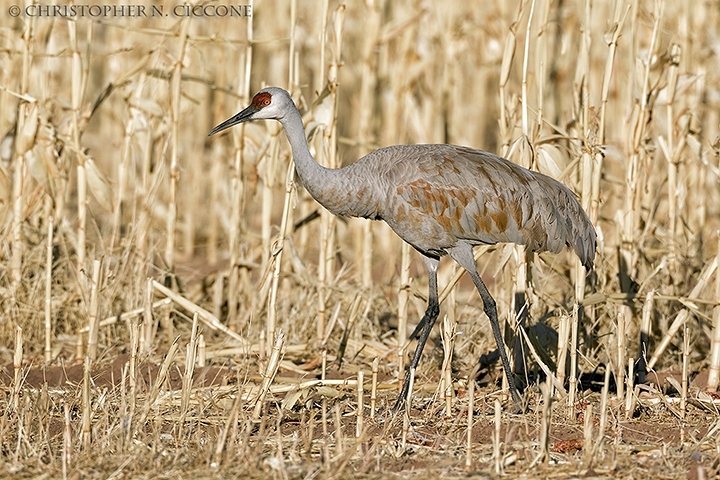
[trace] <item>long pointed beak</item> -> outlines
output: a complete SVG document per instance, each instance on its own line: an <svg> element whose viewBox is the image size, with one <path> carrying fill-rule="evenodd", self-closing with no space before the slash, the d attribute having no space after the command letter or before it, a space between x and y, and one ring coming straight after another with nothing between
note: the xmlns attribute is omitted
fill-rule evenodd
<svg viewBox="0 0 720 480"><path fill-rule="evenodd" d="M253 106L251 105L246 108L234 116L214 127L208 135L211 136L219 132L229 128L237 124L250 120L252 116L258 110Z"/></svg>

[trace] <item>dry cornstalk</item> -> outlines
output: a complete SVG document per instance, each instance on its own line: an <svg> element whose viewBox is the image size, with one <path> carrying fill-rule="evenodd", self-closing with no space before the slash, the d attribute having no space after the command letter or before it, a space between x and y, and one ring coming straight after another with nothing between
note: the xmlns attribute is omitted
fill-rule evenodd
<svg viewBox="0 0 720 480"><path fill-rule="evenodd" d="M335 439L336 447L336 455L339 456L344 453L344 437L342 429L342 417L339 403L335 403L334 408Z"/></svg>
<svg viewBox="0 0 720 480"><path fill-rule="evenodd" d="M375 413L377 394L377 384L378 378L379 360L380 360L377 356L372 363L372 376L371 393L370 416L371 420L375 418Z"/></svg>
<svg viewBox="0 0 720 480"><path fill-rule="evenodd" d="M605 144L606 117L608 100L614 63L619 39L623 29L624 24L630 9L629 4L625 9L625 14L620 17L622 12L623 0L616 0L614 11L614 19L609 31L610 35L605 37L608 45L608 54L606 60L602 84L600 106L600 119L598 133L598 142L601 146ZM599 184L601 164L598 164L598 168L594 172L594 178L593 185L597 184L599 189ZM597 222L597 211L600 204L593 204L591 220ZM592 198L596 199L595 194ZM597 183L595 178L597 176Z"/></svg>
<svg viewBox="0 0 720 480"><path fill-rule="evenodd" d="M622 32L630 7L625 8L625 13L621 16L623 4L623 0L616 0L613 22L609 31L610 35L606 35L605 38L608 45L608 54L606 60L601 90L600 111L600 119L598 128L597 145L606 145L606 118L609 93L619 38ZM598 150L593 155L594 163L592 177L592 183L589 216L593 224L597 225L600 206L600 186L603 169L604 154Z"/></svg>
<svg viewBox="0 0 720 480"><path fill-rule="evenodd" d="M609 389L609 385L611 369L606 366L605 370L604 381L601 393L601 407L598 433L594 448L596 454L601 447L604 440L604 437L607 424L607 409Z"/></svg>
<svg viewBox="0 0 720 480"><path fill-rule="evenodd" d="M72 439L70 419L70 410L67 403L63 401L63 417L64 421L63 438L62 463L63 479L67 480L67 472L71 461Z"/></svg>
<svg viewBox="0 0 720 480"><path fill-rule="evenodd" d="M617 350L616 381L616 393L617 399L622 399L624 395L625 357L626 348L625 343L626 338L625 329L626 322L625 319L625 311L628 309L621 308L617 314L616 332Z"/></svg>
<svg viewBox="0 0 720 480"><path fill-rule="evenodd" d="M334 12L334 57L327 74L327 82L325 88L329 93L318 107L324 109L331 109L330 121L322 126L322 134L315 137L317 148L317 161L322 165L332 168L336 168L337 126L335 120L337 116L337 79L342 41L342 32L344 21L344 5L340 5ZM335 219L327 210L321 208L320 217L320 222L317 282L318 305L317 316L317 340L322 340L325 335L326 313L326 304L328 293L328 278L332 277L333 265L334 246L333 238Z"/></svg>
<svg viewBox="0 0 720 480"><path fill-rule="evenodd" d="M52 360L52 351L51 347L52 335L52 276L53 254L53 227L54 223L52 214L47 217L48 224L47 229L47 242L46 257L45 280L45 332L45 362L48 363ZM46 204L51 205L50 197L46 197Z"/></svg>
<svg viewBox="0 0 720 480"><path fill-rule="evenodd" d="M262 171L261 233L262 249L262 271L271 270L270 260L274 253L273 246L271 245L272 229L272 223L271 219L272 215L274 202L273 191L275 185L277 173L277 169L279 165L279 146L277 134L278 130L278 126L273 124L269 126L269 152Z"/></svg>
<svg viewBox="0 0 720 480"><path fill-rule="evenodd" d="M556 378L561 385L564 385L566 373L566 369L568 348L568 342L570 334L570 316L566 313L562 313L559 320L557 358Z"/></svg>
<svg viewBox="0 0 720 480"><path fill-rule="evenodd" d="M180 418L180 427L182 428L187 411L190 399L190 394L192 387L193 375L196 363L198 340L198 315L196 311L193 316L193 321L192 325L190 341L186 348L186 352L185 371L183 376L181 397Z"/></svg>
<svg viewBox="0 0 720 480"><path fill-rule="evenodd" d="M25 191L27 179L27 167L25 155L34 145L38 122L38 104L33 101L32 103L22 102L18 109L17 131L15 141L13 176L13 211L12 234L13 244L10 266L13 285L13 290L16 290L22 277L22 269L24 245L23 240L23 224L25 204ZM27 69L29 69L32 28L34 22L30 22L24 36L23 75L21 90L24 95L27 89Z"/></svg>
<svg viewBox="0 0 720 480"><path fill-rule="evenodd" d="M153 332L155 323L153 316L152 301L154 293L154 286L152 278L147 278L146 282L145 297L145 304L143 312L143 318L142 339L140 343L142 353L148 353L151 351L154 337Z"/></svg>
<svg viewBox="0 0 720 480"><path fill-rule="evenodd" d="M502 474L501 451L500 432L501 434L501 405L499 400L495 399L494 404L494 423L493 446L493 452L494 472L497 476Z"/></svg>
<svg viewBox="0 0 720 480"><path fill-rule="evenodd" d="M325 381L327 369L327 351L323 349L322 353L321 374L321 379Z"/></svg>
<svg viewBox="0 0 720 480"><path fill-rule="evenodd" d="M401 451L404 452L407 446L407 439L410 427L410 417L407 408L403 413L403 420L401 440Z"/></svg>
<svg viewBox="0 0 720 480"><path fill-rule="evenodd" d="M144 131L140 187L142 189L140 195L136 194L135 198L139 200L140 214L137 229L137 241L139 254L138 259L140 264L144 266L149 259L149 233L152 213L152 209L154 204L154 196L151 192L151 182L154 138L153 140L153 131L149 128Z"/></svg>
<svg viewBox="0 0 720 480"><path fill-rule="evenodd" d="M76 22L70 18L67 23L70 46L72 52L71 73L72 82L71 95L72 117L72 144L77 160L78 229L77 236L77 270L81 273L84 269L84 264L86 253L87 200L87 184L86 157L82 152L80 141L80 110L86 78L83 74L83 66L78 44ZM93 28L89 26L89 33Z"/></svg>
<svg viewBox="0 0 720 480"><path fill-rule="evenodd" d="M593 403L588 403L585 409L584 416L584 426L583 433L584 431L583 452L583 462L588 469L592 467L594 449L593 448Z"/></svg>
<svg viewBox="0 0 720 480"><path fill-rule="evenodd" d="M681 393L680 408L680 413L682 418L685 418L687 402L689 380L688 382L689 368L688 361L690 353L690 342L688 326L686 321L683 330L683 338L682 361Z"/></svg>
<svg viewBox="0 0 720 480"><path fill-rule="evenodd" d="M180 44L177 56L174 60L174 65L170 85L171 117L170 162L170 178L168 208L166 228L165 262L172 279L173 284L175 284L174 274L175 270L175 235L178 209L177 202L177 195L180 170L178 161L179 155L179 140L180 107L183 63L185 59L185 54L188 38L189 19L183 18L180 22Z"/></svg>
<svg viewBox="0 0 720 480"><path fill-rule="evenodd" d="M505 90L507 86L515 53L516 45L516 30L523 13L523 7L526 2L518 2L516 14L513 23L509 26L505 41L499 81L500 119L499 123L500 127L500 135L502 143L501 155L506 155L509 149L511 140L511 126L507 117L508 109L506 105L507 97Z"/></svg>
<svg viewBox="0 0 720 480"><path fill-rule="evenodd" d="M634 398L634 360L631 356L628 363L628 372L626 380L627 384L625 403L625 413L626 421L630 419L632 414Z"/></svg>
<svg viewBox="0 0 720 480"><path fill-rule="evenodd" d="M292 158L289 163L286 175L286 184L284 204L279 236L273 245L273 270L266 321L266 326L268 347L273 343L276 329L277 303L277 294L278 290L280 273L282 266L283 250L287 232L294 190L295 186L294 181L294 174L295 170Z"/></svg>
<svg viewBox="0 0 720 480"><path fill-rule="evenodd" d="M20 326L16 326L15 333L15 346L13 358L14 377L13 384L13 409L18 412L19 406L19 399L22 382L23 340L23 331Z"/></svg>
<svg viewBox="0 0 720 480"><path fill-rule="evenodd" d="M660 29L664 6L664 2L656 2L653 29L648 52L648 60L645 64L638 108L634 111L627 129L628 135L629 156L630 160L627 167L625 179L626 187L622 209L621 220L621 245L619 262L622 262L621 280L623 291L630 289L629 281L622 278L632 278L637 274L636 267L638 252L634 247L637 243L637 236L639 229L641 210L640 206L645 178L641 175L646 171L643 167L647 155L641 144L646 134L648 119L651 114L649 102L651 59L654 54ZM624 312L624 319L629 325L634 322L632 309L626 304L620 307ZM652 364L647 366L652 369Z"/></svg>
<svg viewBox="0 0 720 480"><path fill-rule="evenodd" d="M83 332L79 332L76 336L75 351L75 360L79 362L83 360L84 354L84 349Z"/></svg>
<svg viewBox="0 0 720 480"><path fill-rule="evenodd" d="M517 263L515 270L514 281L512 292L512 300L514 319L510 322L506 322L505 341L510 343L510 356L514 358L515 366L524 366L524 361L518 357L513 339L516 329L525 325L530 305L532 287L530 282L531 278L530 271L531 254L523 245L514 245L515 256ZM530 107L527 93L528 79L528 67L530 54L531 30L535 8L536 0L531 0L524 39L521 93L521 124L523 137L521 141L529 145L531 134L529 127L529 120L528 111ZM533 151L530 155L520 155L518 164L526 168L532 169L535 162ZM507 372L503 375L502 386L504 393L509 387L506 376L514 372ZM506 331L509 325L511 331ZM534 148L530 146L530 152Z"/></svg>
<svg viewBox="0 0 720 480"><path fill-rule="evenodd" d="M360 58L362 63L358 103L361 107L358 116L358 130L357 137L359 146L357 154L361 157L370 152L369 146L374 143L374 137L372 124L374 109L370 107L375 103L372 98L375 94L377 81L375 60L376 56L375 48L379 42L380 30L380 20L381 8L377 0L365 0L364 25L364 32ZM360 253L361 265L359 269L361 285L368 290L372 284L372 259L373 255L372 234L372 223L364 220L361 225L360 246Z"/></svg>
<svg viewBox="0 0 720 480"><path fill-rule="evenodd" d="M456 326L445 314L443 321L441 331L441 338L444 350L444 356L441 371L441 380L438 385L440 390L438 393L444 397L445 401L445 416L452 416L452 400L453 394L452 371L451 367L455 337L455 332ZM468 381L474 383L474 377Z"/></svg>
<svg viewBox="0 0 720 480"><path fill-rule="evenodd" d="M241 327L237 313L239 285L240 236L241 224L242 202L244 186L243 164L244 166L245 125L241 124L233 132L233 142L235 146L235 151L233 165L231 171L230 187L231 191L231 211L228 238L230 253L230 268L228 284L228 323L231 330L240 331ZM238 87L239 99L242 105L248 104L250 92L250 80L253 50L253 17L248 17L247 22L247 42L245 50L241 57L244 61L239 62L241 71L238 76L241 80ZM252 2L248 3L252 8Z"/></svg>
<svg viewBox="0 0 720 480"><path fill-rule="evenodd" d="M340 312L342 307L342 301L338 301L333 311L333 313L327 326L325 330L325 335L322 340L321 344L323 347L327 345L328 342L339 317ZM351 308L351 312L355 312L361 299L361 295L356 295L355 300ZM351 313L351 318L353 317L355 313Z"/></svg>
<svg viewBox="0 0 720 480"><path fill-rule="evenodd" d="M92 360L89 354L85 356L83 372L82 403L81 426L81 444L84 451L88 451L90 449L91 441L91 410L92 412L90 401L90 375L92 364Z"/></svg>
<svg viewBox="0 0 720 480"><path fill-rule="evenodd" d="M534 15L536 0L530 0L530 9L526 26L523 59L521 91L522 117L522 129L523 135L529 139L530 138L529 123L529 117L528 113L529 107L529 103L527 91L528 84L527 80L528 76L528 67L530 54L531 32L531 28Z"/></svg>
<svg viewBox="0 0 720 480"><path fill-rule="evenodd" d="M578 324L582 321L584 312L583 308L586 280L586 273L579 259L575 258L574 263L575 304L571 318L570 359L571 357L568 401L569 405L569 417L574 419L575 411L575 400L577 385ZM577 96L574 116L579 119L582 132L582 139L587 143L586 133L589 129L589 102L580 97L586 97L588 90L588 74L590 67L591 36L589 29L583 29L580 51L574 81L574 92ZM580 203L586 212L590 211L592 190L593 166L592 158L587 151L587 144L580 158ZM590 25L591 15L591 4L589 0L585 4L585 19L586 25Z"/></svg>
<svg viewBox="0 0 720 480"><path fill-rule="evenodd" d="M262 329L259 336L258 355L258 366L259 370L258 370L261 375L264 370L264 363L266 359L266 348L267 344L266 339L266 330Z"/></svg>
<svg viewBox="0 0 720 480"><path fill-rule="evenodd" d="M708 391L713 392L717 390L720 383L720 272L716 272L715 277L715 305L713 311L714 324L713 329L713 334L711 350L711 356L707 389ZM717 232L718 242L718 246L715 263L720 265L720 231Z"/></svg>
<svg viewBox="0 0 720 480"><path fill-rule="evenodd" d="M225 282L226 272L217 272L213 285L212 292L213 314L218 318L222 317L223 307L225 300L224 294L225 292ZM208 259L211 264L217 263L217 246L212 248L215 253L208 252L208 256L213 255L214 260ZM232 328L232 324L228 321L228 325ZM215 218L214 214L212 218Z"/></svg>
<svg viewBox="0 0 720 480"><path fill-rule="evenodd" d="M90 304L88 316L87 354L93 362L97 356L97 352L98 334L99 330L98 325L98 298L100 286L100 269L101 263L98 259L93 262L93 268L90 299Z"/></svg>
<svg viewBox="0 0 720 480"><path fill-rule="evenodd" d="M647 372L647 358L652 316L655 291L653 290L647 293L645 301L643 305L638 356L638 383L645 383L645 376Z"/></svg>
<svg viewBox="0 0 720 480"><path fill-rule="evenodd" d="M667 229L669 236L669 240L670 268L671 274L675 274L678 269L676 252L677 248L675 236L676 235L677 211L677 185L678 161L679 149L676 153L676 148L674 138L674 131L675 125L674 118L674 103L679 72L679 68L681 49L679 45L673 44L670 49L670 64L668 74L668 82L667 89L668 95L666 108L667 114L667 149L660 148L665 153L668 172L667 182L668 202L668 225Z"/></svg>
<svg viewBox="0 0 720 480"><path fill-rule="evenodd" d="M203 334L200 334L198 338L197 359L197 365L200 367L204 367L206 364L206 344L205 339Z"/></svg>
<svg viewBox="0 0 720 480"><path fill-rule="evenodd" d="M266 340L269 348L274 342L276 326L277 306L277 295L280 273L282 266L284 244L288 233L288 224L292 223L290 219L291 211L294 206L293 202L295 189L294 177L295 173L294 162L291 156L288 166L285 179L285 192L283 210L279 234L271 248L273 268L266 321ZM266 175L266 180L263 185L263 231L263 241L269 244L270 228L270 213L272 206L272 199L269 195L274 183L275 169L279 164L279 157L278 138L274 137L272 147L272 152ZM289 59L289 91L293 92L293 71L295 43L296 9L296 1L292 0L291 5L290 32Z"/></svg>
<svg viewBox="0 0 720 480"><path fill-rule="evenodd" d="M357 375L357 403L356 426L356 431L355 436L359 439L362 433L364 420L364 371L359 371ZM360 443L358 443L358 448L360 448Z"/></svg>
<svg viewBox="0 0 720 480"><path fill-rule="evenodd" d="M575 418L575 408L577 389L577 370L578 338L578 325L581 314L582 306L579 304L575 304L574 313L571 320L570 354L570 371L568 395L568 419L573 422Z"/></svg>
<svg viewBox="0 0 720 480"><path fill-rule="evenodd" d="M403 411L403 418L402 437L401 446L403 451L407 448L407 437L409 432L410 426L410 414L412 397L415 377L415 369L411 368L407 373L410 377L408 394L407 398L405 402L405 408Z"/></svg>
<svg viewBox="0 0 720 480"><path fill-rule="evenodd" d="M541 416L540 435L538 448L539 452L531 464L531 468L541 462L546 464L550 461L549 448L550 431L552 420L552 415L553 387L549 377L547 377L545 382L540 385L543 401Z"/></svg>
<svg viewBox="0 0 720 480"><path fill-rule="evenodd" d="M466 470L471 470L472 466L472 435L473 419L474 407L475 385L475 369L468 378L468 405L467 420L466 443L466 455L465 466Z"/></svg>
<svg viewBox="0 0 720 480"><path fill-rule="evenodd" d="M222 453L225 447L231 426L236 426L238 422L238 416L240 409L241 401L241 397L237 396L234 401L230 414L228 415L223 428L218 436L214 454L214 460L210 465L215 468L219 467L222 457Z"/></svg>
<svg viewBox="0 0 720 480"><path fill-rule="evenodd" d="M136 115L142 115L142 112L128 100L128 108L131 113L125 120L123 139L120 158L118 165L117 176L118 180L117 185L116 200L114 205L112 231L110 241L109 252L113 253L117 237L120 233L120 229L122 221L122 214L125 208L125 191L127 187L127 181L126 177L130 168L131 141L135 133ZM143 87L143 83L138 82L133 93L133 97L136 105L141 96Z"/></svg>
<svg viewBox="0 0 720 480"><path fill-rule="evenodd" d="M140 324L135 321L131 323L130 334L130 358L128 372L128 376L130 387L130 400L129 413L128 417L130 422L131 422L136 410L138 383L138 377L137 373L138 363L138 353L140 341ZM126 442L130 441L132 429L128 427L126 434Z"/></svg>
<svg viewBox="0 0 720 480"><path fill-rule="evenodd" d="M278 330L270 358L263 374L263 380L260 392L255 402L252 418L259 421L265 398L268 392L270 385L278 370L280 358L284 344L284 333Z"/></svg>
<svg viewBox="0 0 720 480"><path fill-rule="evenodd" d="M168 374L177 354L179 347L178 345L180 337L176 337L175 341L171 345L166 355L156 378L147 396L145 405L137 425L143 425L147 419L150 411L158 399L161 389L167 378Z"/></svg>

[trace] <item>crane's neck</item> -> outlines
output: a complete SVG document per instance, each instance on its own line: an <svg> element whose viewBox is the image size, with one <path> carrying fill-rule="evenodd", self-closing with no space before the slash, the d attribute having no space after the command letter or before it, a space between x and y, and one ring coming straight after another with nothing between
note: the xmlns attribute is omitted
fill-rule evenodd
<svg viewBox="0 0 720 480"><path fill-rule="evenodd" d="M319 164L310 153L301 116L296 109L291 109L280 121L284 128L292 150L297 172L303 185L315 200L335 215L367 217L367 201L363 202L362 195L358 195L354 192L358 189L347 169L330 169Z"/></svg>
<svg viewBox="0 0 720 480"><path fill-rule="evenodd" d="M292 153L297 172L304 186L317 201L316 192L321 195L322 187L321 189L322 182L326 176L332 176L332 172L318 163L312 156L309 150L304 127L300 113L295 109L291 109L284 117L279 120L283 126L292 149Z"/></svg>

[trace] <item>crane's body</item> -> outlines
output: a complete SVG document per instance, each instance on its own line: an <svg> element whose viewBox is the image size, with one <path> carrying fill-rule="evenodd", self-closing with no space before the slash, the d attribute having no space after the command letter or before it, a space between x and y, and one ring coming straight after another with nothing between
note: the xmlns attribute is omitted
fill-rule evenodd
<svg viewBox="0 0 720 480"><path fill-rule="evenodd" d="M472 245L506 243L526 245L533 251L559 253L567 244L573 248L586 266L591 267L594 253L594 244L585 240L594 233L590 222L575 222L571 220L585 214L570 190L550 177L523 168L505 159L489 153L465 147L443 144L421 144L385 147L370 153L349 166L333 171L340 178L334 188L326 184L316 197L323 206L336 215L384 220L401 238L423 254L441 256L462 241Z"/></svg>
<svg viewBox="0 0 720 480"><path fill-rule="evenodd" d="M495 303L477 272L472 252L473 245L508 243L525 245L533 251L560 252L566 244L573 249L587 269L592 269L596 243L595 230L572 191L557 181L540 173L528 170L496 155L466 147L445 144L392 146L373 151L352 164L338 169L325 168L314 160L309 151L300 114L287 92L274 86L260 90L249 107L213 129L211 135L238 123L262 118L279 120L285 128L300 180L311 195L330 212L337 215L383 220L405 241L422 254L429 273L429 297L427 310L412 336L419 340L410 368L417 367L422 351L439 312L437 293L437 270L440 257L448 254L469 272L482 298L485 311L489 318L515 403L520 402L500 333ZM408 395L409 383L407 377L397 405Z"/></svg>

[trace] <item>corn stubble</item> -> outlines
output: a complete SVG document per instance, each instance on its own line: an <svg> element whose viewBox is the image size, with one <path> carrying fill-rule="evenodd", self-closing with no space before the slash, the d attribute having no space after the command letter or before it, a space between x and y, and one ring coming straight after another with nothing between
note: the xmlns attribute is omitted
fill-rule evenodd
<svg viewBox="0 0 720 480"><path fill-rule="evenodd" d="M7 17L0 54L0 280L0 410L0 471L65 478L152 475L221 475L339 478L413 469L418 477L477 470L489 474L612 472L620 468L630 476L684 477L690 468L708 477L718 474L720 422L717 388L720 381L720 146L720 67L712 53L720 12L710 4L675 0L483 2L482 9L454 0L437 9L381 0L348 3L279 1L254 4L252 18L118 18L111 20ZM468 379L493 344L479 298L453 262L443 263L439 275L444 322L434 346L414 373L413 407L392 418L388 410L406 373L409 328L423 315L425 289L420 260L384 224L336 219L320 208L294 180L290 150L276 124L246 124L219 138L205 139L210 127L248 103L249 95L263 85L285 86L301 108L314 155L323 165L341 166L378 147L398 143L457 143L492 151L563 181L576 192L599 231L596 269L588 278L570 254L532 256L512 246L478 247L476 257L497 303L518 373L528 381L526 415L514 416L498 408L504 394L498 368L481 365L478 385Z"/></svg>

